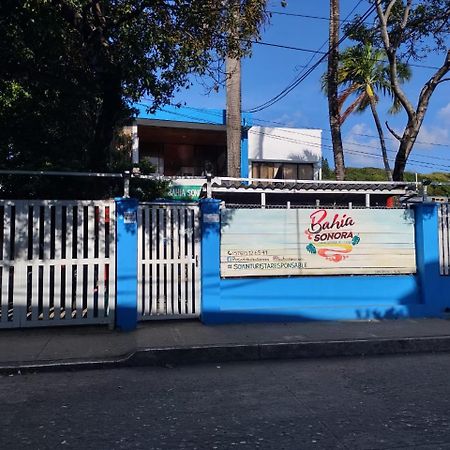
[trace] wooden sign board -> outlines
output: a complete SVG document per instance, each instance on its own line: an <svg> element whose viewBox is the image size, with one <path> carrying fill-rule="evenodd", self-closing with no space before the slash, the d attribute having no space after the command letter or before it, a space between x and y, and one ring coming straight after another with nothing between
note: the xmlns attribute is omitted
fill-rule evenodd
<svg viewBox="0 0 450 450"><path fill-rule="evenodd" d="M413 210L393 209L322 209L223 209L221 216L221 277L316 275L393 274L408 274L416 272L414 232L414 214Z"/></svg>

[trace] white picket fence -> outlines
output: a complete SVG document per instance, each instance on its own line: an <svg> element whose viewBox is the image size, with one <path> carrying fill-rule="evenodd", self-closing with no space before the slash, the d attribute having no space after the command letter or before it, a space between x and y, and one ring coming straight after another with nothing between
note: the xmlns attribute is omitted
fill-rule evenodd
<svg viewBox="0 0 450 450"><path fill-rule="evenodd" d="M113 201L0 201L0 328L13 327L111 323L114 319L115 293L115 205Z"/></svg>
<svg viewBox="0 0 450 450"><path fill-rule="evenodd" d="M154 319L181 318L198 317L200 313L200 231L199 206L190 204L144 203L139 205L138 214L138 314L141 320Z"/></svg>

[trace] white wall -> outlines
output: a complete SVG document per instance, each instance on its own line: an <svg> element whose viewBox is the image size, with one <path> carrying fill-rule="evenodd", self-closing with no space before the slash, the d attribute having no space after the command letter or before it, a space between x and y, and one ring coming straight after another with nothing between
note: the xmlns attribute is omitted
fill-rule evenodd
<svg viewBox="0 0 450 450"><path fill-rule="evenodd" d="M321 138L322 130L316 129L280 128L254 126L250 128L248 135L249 160L260 161L264 160L273 161L287 161L299 163L304 163L319 164L322 156L321 145Z"/></svg>

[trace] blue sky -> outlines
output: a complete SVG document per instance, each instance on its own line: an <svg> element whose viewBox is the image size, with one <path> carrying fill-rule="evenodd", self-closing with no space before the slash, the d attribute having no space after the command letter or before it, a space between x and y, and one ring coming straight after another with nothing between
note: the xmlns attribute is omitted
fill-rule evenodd
<svg viewBox="0 0 450 450"><path fill-rule="evenodd" d="M251 58L244 59L242 69L242 106L244 110L260 105L277 94L295 78L312 57L312 53L254 45ZM293 127L323 129L323 154L332 163L331 141L329 129L327 100L320 90L320 77L326 69L325 61L311 75L286 97L271 107L255 114L255 124L271 126L271 121ZM436 171L450 172L450 82L440 84L432 98L429 109L416 145L411 155L407 170L425 173ZM322 50L327 50L328 28L327 20L273 14L262 34L262 41L271 43L316 50L325 44ZM378 140L370 111L363 114L352 115L344 124L342 130L347 167L382 167ZM225 97L223 91L208 93L201 81L195 78L193 88L177 94L173 103L184 102L189 106L203 108L225 108ZM291 0L286 8L281 8L278 0L270 0L269 10L306 15L328 17L329 0L318 0L311 2ZM405 90L415 105L421 87L434 71L421 67L412 67L413 75ZM390 103L387 99L380 102L379 111L382 120L388 120L393 129L402 130L406 119L404 111L394 116L387 113ZM439 66L443 59L443 55L432 54L418 65ZM345 18L357 2L348 0L341 0L341 18ZM390 157L395 158L396 142L386 130ZM367 9L368 3L364 0L355 12L363 14ZM302 135L298 134L295 139L302 140ZM352 42L345 40L343 47ZM321 57L315 55L314 62Z"/></svg>

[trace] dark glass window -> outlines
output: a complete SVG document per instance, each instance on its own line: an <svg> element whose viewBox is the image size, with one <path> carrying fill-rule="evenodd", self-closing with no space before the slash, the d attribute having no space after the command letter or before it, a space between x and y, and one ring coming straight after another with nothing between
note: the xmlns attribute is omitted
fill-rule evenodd
<svg viewBox="0 0 450 450"><path fill-rule="evenodd" d="M312 164L292 163L270 162L252 162L252 178L280 179L312 180L314 176L314 169Z"/></svg>

